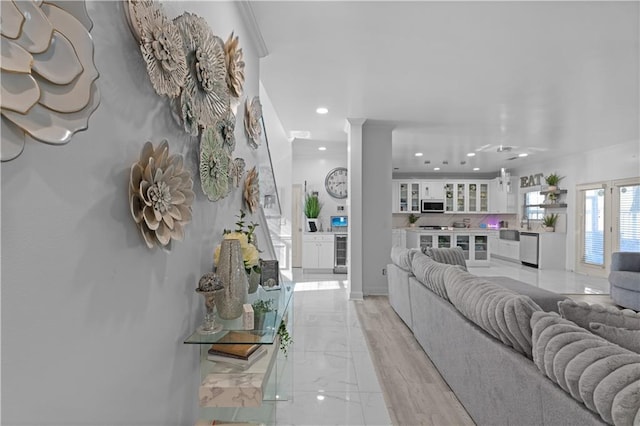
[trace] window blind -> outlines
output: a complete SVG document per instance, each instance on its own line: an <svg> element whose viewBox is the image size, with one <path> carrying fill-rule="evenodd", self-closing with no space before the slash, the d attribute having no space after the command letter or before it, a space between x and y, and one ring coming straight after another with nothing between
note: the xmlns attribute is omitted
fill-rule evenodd
<svg viewBox="0 0 640 426"><path fill-rule="evenodd" d="M618 226L619 232L619 250L627 252L640 252L640 185L633 185L629 186L622 186L618 188L619 192Z"/></svg>
<svg viewBox="0 0 640 426"><path fill-rule="evenodd" d="M590 189L583 191L584 201L584 221L583 225L584 237L584 243L582 259L584 263L595 265L604 265L604 189Z"/></svg>

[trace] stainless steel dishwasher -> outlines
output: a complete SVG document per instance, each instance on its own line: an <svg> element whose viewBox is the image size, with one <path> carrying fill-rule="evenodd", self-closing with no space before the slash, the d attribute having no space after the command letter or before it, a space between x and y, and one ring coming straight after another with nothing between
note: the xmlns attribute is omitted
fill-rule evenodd
<svg viewBox="0 0 640 426"><path fill-rule="evenodd" d="M539 234L535 233L527 232L520 232L520 260L523 265L530 266L537 268L538 266L538 244Z"/></svg>

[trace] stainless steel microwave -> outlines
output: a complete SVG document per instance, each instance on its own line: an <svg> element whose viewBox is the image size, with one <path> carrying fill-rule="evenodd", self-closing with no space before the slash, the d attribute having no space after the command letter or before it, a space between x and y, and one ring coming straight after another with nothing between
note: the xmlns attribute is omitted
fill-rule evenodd
<svg viewBox="0 0 640 426"><path fill-rule="evenodd" d="M444 200L421 200L421 213L444 213Z"/></svg>

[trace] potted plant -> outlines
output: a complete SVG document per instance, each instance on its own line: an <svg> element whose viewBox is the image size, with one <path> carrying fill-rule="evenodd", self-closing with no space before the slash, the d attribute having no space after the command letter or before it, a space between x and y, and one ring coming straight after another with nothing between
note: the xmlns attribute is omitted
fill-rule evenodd
<svg viewBox="0 0 640 426"><path fill-rule="evenodd" d="M414 214L412 212L408 217L409 226L411 227L415 227L416 226L415 224L419 218L420 217Z"/></svg>
<svg viewBox="0 0 640 426"><path fill-rule="evenodd" d="M304 212L309 224L310 232L317 232L317 221L322 207L322 203L320 201L316 192L306 195L305 199Z"/></svg>
<svg viewBox="0 0 640 426"><path fill-rule="evenodd" d="M272 312L274 310L273 303L272 299L263 300L261 299L256 301L252 305L254 316L254 330L263 330L264 326L265 319L268 312Z"/></svg>
<svg viewBox="0 0 640 426"><path fill-rule="evenodd" d="M556 191L558 188L559 181L563 179L565 177L562 177L556 173L553 173L545 177L545 180L548 186L548 191Z"/></svg>
<svg viewBox="0 0 640 426"><path fill-rule="evenodd" d="M546 231L554 232L556 223L559 216L558 214L552 213L553 214L546 215L543 219L542 223Z"/></svg>

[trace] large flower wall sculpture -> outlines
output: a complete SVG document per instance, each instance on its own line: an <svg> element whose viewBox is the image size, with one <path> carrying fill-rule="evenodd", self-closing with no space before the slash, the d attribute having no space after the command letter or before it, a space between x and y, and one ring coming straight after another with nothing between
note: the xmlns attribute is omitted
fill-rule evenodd
<svg viewBox="0 0 640 426"><path fill-rule="evenodd" d="M229 153L224 149L221 135L214 126L213 128L205 128L202 133L200 145L200 176L202 189L210 201L216 201L227 196L230 188L229 184L230 160Z"/></svg>
<svg viewBox="0 0 640 426"><path fill-rule="evenodd" d="M163 140L158 147L154 148L152 142L146 142L142 149L139 160L132 165L130 174L129 195L130 211L141 232L143 238L148 248L160 247L166 250L171 250L172 240L184 240L184 228L192 219L192 204L195 197L193 190L193 180L188 170L184 168L182 155L177 154L169 155L168 141Z"/></svg>
<svg viewBox="0 0 640 426"><path fill-rule="evenodd" d="M152 85L157 93L172 98L179 96L187 74L186 58L183 48L183 40L177 26L165 16L162 6L157 3L145 2L143 3L134 3L135 16L140 36L140 47Z"/></svg>
<svg viewBox="0 0 640 426"><path fill-rule="evenodd" d="M217 121L225 117L230 106L229 91L226 81L227 70L225 61L224 44L221 39L212 33L204 18L185 12L174 20L180 31L183 41L183 48L187 62L187 73L184 86L180 98L184 121L192 121L201 127L214 127ZM191 117L184 118L187 111Z"/></svg>
<svg viewBox="0 0 640 426"><path fill-rule="evenodd" d="M2 141L0 147L0 156L2 161L12 160L22 153L27 137L50 144L60 145L68 143L76 132L87 129L89 118L98 106L100 98L95 81L99 75L93 61L94 47L90 32L92 24L86 12L83 1L68 5L70 12L61 6L64 2L53 4L32 0L15 1L1 0L1 14L2 18L1 33L1 93L0 100Z"/></svg>

